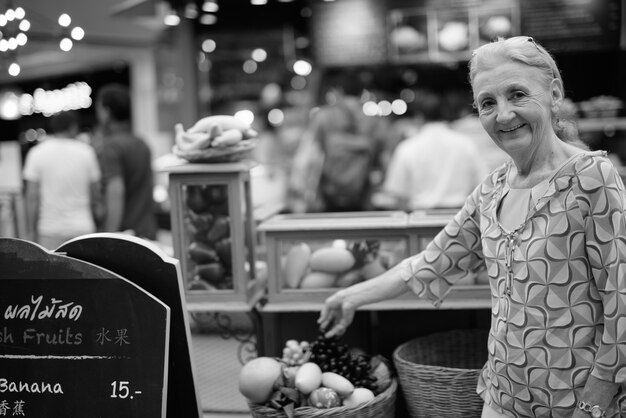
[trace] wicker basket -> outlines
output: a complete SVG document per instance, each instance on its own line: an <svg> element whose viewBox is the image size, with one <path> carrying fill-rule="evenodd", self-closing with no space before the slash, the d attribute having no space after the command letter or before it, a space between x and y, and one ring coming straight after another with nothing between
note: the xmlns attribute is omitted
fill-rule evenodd
<svg viewBox="0 0 626 418"><path fill-rule="evenodd" d="M487 342L488 332L483 330L456 330L447 332L436 333L409 341L396 348L393 355L394 363L398 373L401 388L411 418L436 417L466 418L481 416L483 401L475 391L479 374L487 358Z"/></svg>
<svg viewBox="0 0 626 418"><path fill-rule="evenodd" d="M311 407L300 407L295 409L294 418L393 418L395 415L395 403L398 383L394 378L391 385L386 390L375 397L374 399L355 408L340 407L324 409L320 409ZM287 418L286 412L259 404L248 403L253 418Z"/></svg>

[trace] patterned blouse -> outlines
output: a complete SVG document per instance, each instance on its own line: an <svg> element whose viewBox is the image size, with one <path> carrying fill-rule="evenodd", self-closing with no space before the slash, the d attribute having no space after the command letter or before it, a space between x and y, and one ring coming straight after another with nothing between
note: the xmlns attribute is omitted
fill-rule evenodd
<svg viewBox="0 0 626 418"><path fill-rule="evenodd" d="M479 379L477 390L486 403L496 410L517 417L570 417L575 410L576 401L590 374L602 380L618 383L626 381L626 201L623 182L604 152L584 152L569 160L553 174L545 192L530 209L523 224L508 234L498 222L497 214L511 162L496 170L470 195L462 209L422 252L403 261L403 279L418 296L432 300L436 307L445 298L455 281L486 264L492 296L492 319L488 342L489 357ZM615 398L612 407L614 413L618 405Z"/></svg>

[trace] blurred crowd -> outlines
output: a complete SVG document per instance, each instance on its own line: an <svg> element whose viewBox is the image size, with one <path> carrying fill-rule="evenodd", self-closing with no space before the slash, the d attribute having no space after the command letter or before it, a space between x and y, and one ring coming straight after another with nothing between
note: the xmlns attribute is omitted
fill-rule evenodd
<svg viewBox="0 0 626 418"><path fill-rule="evenodd" d="M82 134L79 112L65 111L57 113L48 118L47 134L42 141L30 149L26 154L22 173L25 187L26 238L52 250L74 237L96 232L127 232L153 241L157 237L157 226L153 196L152 152L145 140L133 134L131 128L131 98L127 87L120 84L104 85L97 93L95 107L98 124L91 135Z"/></svg>
<svg viewBox="0 0 626 418"><path fill-rule="evenodd" d="M337 83L322 91L317 105L306 110L286 109L280 126L270 125L260 110L254 126L259 133L258 144L251 157L259 163L253 174L253 200L256 206L271 206L270 212L296 213L383 210L455 209L461 207L466 198L485 176L507 160L507 155L497 147L482 127L474 108L470 89L457 88L441 91L425 88L417 89L402 116L366 116L363 107L363 91ZM80 121L76 112L63 112L50 118L46 140L27 152L23 174L26 188L27 238L52 248L75 236L98 231L126 231L148 239L156 239L160 207L153 199L155 179L153 156L145 139L132 135L130 123L130 96L125 86L110 85L102 88L95 101L98 124L88 136L78 130Z"/></svg>
<svg viewBox="0 0 626 418"><path fill-rule="evenodd" d="M483 129L473 108L470 90L452 90L443 92L426 89L418 90L403 116L389 117L366 116L362 108L362 101L357 92L346 91L339 86L333 86L327 90L319 106L313 109L297 143L291 146L289 155L283 155L282 160L289 163L279 165L285 179L285 211L295 213L376 210L396 210L411 211L419 209L457 208L488 173L506 160L506 154L495 145ZM266 141L280 141L280 137L276 136ZM263 160L263 146L258 157Z"/></svg>

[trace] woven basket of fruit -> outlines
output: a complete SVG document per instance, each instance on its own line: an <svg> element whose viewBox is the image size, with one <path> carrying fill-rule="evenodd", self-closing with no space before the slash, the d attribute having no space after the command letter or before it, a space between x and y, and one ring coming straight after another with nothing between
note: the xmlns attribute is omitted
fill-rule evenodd
<svg viewBox="0 0 626 418"><path fill-rule="evenodd" d="M408 341L394 350L393 359L398 375L401 389L411 418L436 417L462 418L480 417L484 402L476 392L477 381L481 370L487 359L487 342L488 332L484 330L454 330L454 331L435 333Z"/></svg>
<svg viewBox="0 0 626 418"><path fill-rule="evenodd" d="M232 116L224 115L216 115L203 118L198 121L190 128L185 130L181 124L175 124L175 144L172 151L177 156L193 163L218 163L235 162L247 158L250 153L257 145L257 132L252 129L249 124Z"/></svg>
<svg viewBox="0 0 626 418"><path fill-rule="evenodd" d="M251 414L255 418L345 418L394 417L397 385L390 363L380 355L370 356L359 350L352 350L335 339L326 339L320 336L317 340L311 343L292 340L287 341L282 358L261 357L251 360L242 367L239 378L239 390L246 397Z"/></svg>

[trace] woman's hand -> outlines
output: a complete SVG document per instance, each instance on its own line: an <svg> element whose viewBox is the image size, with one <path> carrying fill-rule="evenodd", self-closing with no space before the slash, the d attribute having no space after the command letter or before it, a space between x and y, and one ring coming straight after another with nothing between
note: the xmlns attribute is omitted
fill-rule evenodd
<svg viewBox="0 0 626 418"><path fill-rule="evenodd" d="M324 307L322 309L318 322L322 331L326 333L323 335L327 338L335 336L340 336L344 334L348 326L352 323L357 306L350 302L347 291L341 290L326 299Z"/></svg>
<svg viewBox="0 0 626 418"><path fill-rule="evenodd" d="M357 308L366 305L398 297L409 289L402 277L402 273L407 267L403 261L382 274L376 277L340 290L326 299L318 321L320 328L327 338L335 336L341 336L352 322Z"/></svg>

